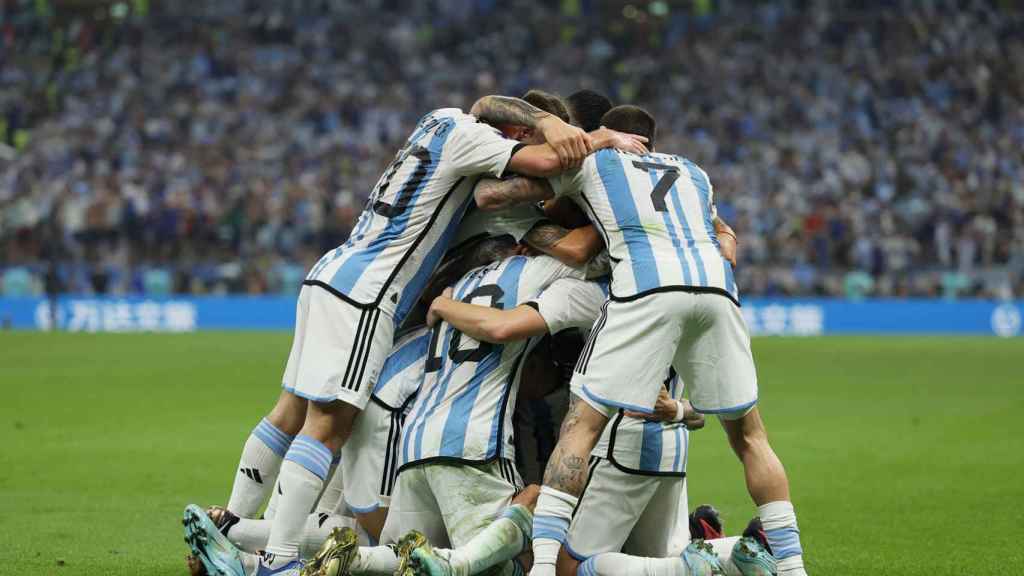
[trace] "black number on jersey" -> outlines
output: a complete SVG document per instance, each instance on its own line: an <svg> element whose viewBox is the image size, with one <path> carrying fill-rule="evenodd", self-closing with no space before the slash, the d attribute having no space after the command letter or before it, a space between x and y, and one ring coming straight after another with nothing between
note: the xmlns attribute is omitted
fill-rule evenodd
<svg viewBox="0 0 1024 576"><path fill-rule="evenodd" d="M495 344L486 342L478 342L476 347L463 350L459 349L462 336L460 331L454 330L449 342L448 356L454 363L471 362L479 362L494 350ZM472 304L474 299L482 297L489 297L488 307L502 309L504 305L498 301L505 295L503 290L498 284L489 284L478 287L460 301ZM429 347L429 353L424 370L428 373L436 371L441 368L442 361L439 348L441 325L437 325L433 331Z"/></svg>
<svg viewBox="0 0 1024 576"><path fill-rule="evenodd" d="M373 209L375 213L390 218L402 213L408 206L414 194L428 174L431 161L431 156L429 150L416 144L411 148L399 154L386 171L381 181L373 203ZM418 163L412 174L395 196L395 201L391 205L384 200L392 179L399 169L410 158L415 159Z"/></svg>
<svg viewBox="0 0 1024 576"><path fill-rule="evenodd" d="M680 176L679 169L675 166L647 162L633 161L633 166L639 169L649 171L663 171L664 173L657 182L650 196L652 204L657 212L666 212L668 209L666 204L665 197L671 189L674 183Z"/></svg>

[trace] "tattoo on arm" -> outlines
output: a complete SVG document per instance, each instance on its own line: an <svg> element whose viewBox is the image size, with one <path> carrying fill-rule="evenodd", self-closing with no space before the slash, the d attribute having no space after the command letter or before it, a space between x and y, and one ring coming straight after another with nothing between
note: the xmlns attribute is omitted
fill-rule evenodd
<svg viewBox="0 0 1024 576"><path fill-rule="evenodd" d="M489 95L478 100L469 112L488 124L505 124L520 125L535 129L539 122L550 114L539 109L521 99L503 96Z"/></svg>
<svg viewBox="0 0 1024 576"><path fill-rule="evenodd" d="M524 241L532 247L538 250L543 250L551 247L569 234L569 230L553 223L547 222L535 225L525 236Z"/></svg>
<svg viewBox="0 0 1024 576"><path fill-rule="evenodd" d="M541 200L549 197L553 194L547 181L518 176L504 180L500 180L488 178L482 179L477 183L474 194L479 207L486 210L496 210L510 207L528 202Z"/></svg>

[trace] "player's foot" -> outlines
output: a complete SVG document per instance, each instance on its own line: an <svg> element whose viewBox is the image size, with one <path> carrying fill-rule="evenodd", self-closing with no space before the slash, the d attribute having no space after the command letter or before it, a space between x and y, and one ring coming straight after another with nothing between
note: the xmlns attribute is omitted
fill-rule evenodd
<svg viewBox="0 0 1024 576"><path fill-rule="evenodd" d="M185 542L189 545L192 555L200 560L207 574L211 576L247 576L242 559L242 554L218 529L214 523L201 508L195 505L190 505L185 509L183 521L185 536Z"/></svg>
<svg viewBox="0 0 1024 576"><path fill-rule="evenodd" d="M744 576L775 576L777 572L776 567L776 561L770 552L756 539L752 537L744 536L737 541L733 548L730 559Z"/></svg>
<svg viewBox="0 0 1024 576"><path fill-rule="evenodd" d="M304 565L296 558L290 560L286 559L275 559L273 554L264 554L259 562L255 571L251 576L299 576Z"/></svg>
<svg viewBox="0 0 1024 576"><path fill-rule="evenodd" d="M223 507L217 506L211 506L206 509L206 514L217 527L221 533L227 536L229 530L240 521L239 517Z"/></svg>
<svg viewBox="0 0 1024 576"><path fill-rule="evenodd" d="M416 576L416 571L411 561L413 551L427 545L427 538L423 534L416 530L412 530L401 537L397 543L395 551L399 562L398 568L395 572L395 576Z"/></svg>
<svg viewBox="0 0 1024 576"><path fill-rule="evenodd" d="M416 575L423 576L451 576L453 573L449 560L441 556L428 544L424 545L414 549L411 554L411 562Z"/></svg>
<svg viewBox="0 0 1024 576"><path fill-rule="evenodd" d="M719 576L725 574L719 560L712 547L703 540L695 540L682 553L681 558L688 570L689 576Z"/></svg>
<svg viewBox="0 0 1024 576"><path fill-rule="evenodd" d="M770 555L772 552L767 537L759 517L754 517L748 524L742 535L742 536L755 539Z"/></svg>
<svg viewBox="0 0 1024 576"><path fill-rule="evenodd" d="M692 540L702 539L707 541L724 537L723 524L719 512L713 506L705 504L697 507L689 516L689 527Z"/></svg>
<svg viewBox="0 0 1024 576"><path fill-rule="evenodd" d="M349 527L334 528L330 535L313 558L302 569L301 576L344 576L348 574L350 565L358 554L358 538L355 530Z"/></svg>

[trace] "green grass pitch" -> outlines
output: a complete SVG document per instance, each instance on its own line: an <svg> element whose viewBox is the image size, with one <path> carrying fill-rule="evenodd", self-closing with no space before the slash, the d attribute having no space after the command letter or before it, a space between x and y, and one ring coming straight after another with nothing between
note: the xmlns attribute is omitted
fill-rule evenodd
<svg viewBox="0 0 1024 576"><path fill-rule="evenodd" d="M813 339L757 339L754 346L760 374L763 410L774 445L789 471L811 575L1024 575L1024 552L1018 544L1024 525L1024 436L1020 425L1024 403L1024 340L921 338L833 338ZM0 333L0 575L185 575L180 513L185 503L224 503L242 442L274 399L291 336L278 333L208 333L189 335L89 335ZM690 465L690 505L711 501L722 510L733 534L751 515L739 467L715 422L693 437Z"/></svg>

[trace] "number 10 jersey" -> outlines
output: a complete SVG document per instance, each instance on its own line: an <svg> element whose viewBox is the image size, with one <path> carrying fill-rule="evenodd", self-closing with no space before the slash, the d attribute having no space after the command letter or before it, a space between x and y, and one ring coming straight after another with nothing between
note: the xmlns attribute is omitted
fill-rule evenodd
<svg viewBox="0 0 1024 576"><path fill-rule="evenodd" d="M424 381L417 399L408 416L403 433L400 459L402 468L428 461L453 461L467 463L484 463L499 458L514 460L513 433L511 422L524 360L536 342L537 338L500 344L478 342L446 322L434 327L427 357ZM529 257L515 256L469 272L454 287L453 298L464 302L501 309L510 309L536 299L545 288L559 278L584 278L586 271L571 268L548 256Z"/></svg>
<svg viewBox="0 0 1024 576"><path fill-rule="evenodd" d="M677 155L652 153L641 156L605 148L586 158L580 169L549 179L557 196L570 196L587 214L602 234L613 263L611 293L612 300L631 300L651 293L677 289L699 292L715 292L726 296L738 304L739 296L731 264L720 255L713 223L714 216L713 191L706 173L692 162Z"/></svg>

